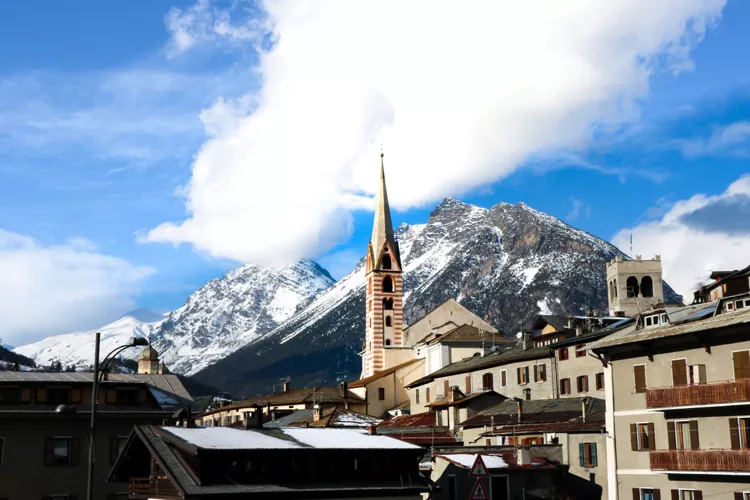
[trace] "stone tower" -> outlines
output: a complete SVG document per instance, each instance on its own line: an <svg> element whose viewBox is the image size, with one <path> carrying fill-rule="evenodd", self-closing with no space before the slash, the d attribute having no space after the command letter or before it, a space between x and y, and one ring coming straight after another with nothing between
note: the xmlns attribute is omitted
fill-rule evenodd
<svg viewBox="0 0 750 500"><path fill-rule="evenodd" d="M138 374L159 374L163 372L162 366L159 362L158 352L150 345L143 349L139 356L138 367Z"/></svg>
<svg viewBox="0 0 750 500"><path fill-rule="evenodd" d="M385 349L403 346L403 330L402 269L398 245L394 236L386 188L382 152L381 154L380 184L376 202L372 237L368 247L366 263L366 329L365 344L363 354L363 364L362 379L386 368L385 363Z"/></svg>
<svg viewBox="0 0 750 500"><path fill-rule="evenodd" d="M652 306L664 302L664 295L662 277L662 265L660 256L656 255L653 260L642 260L641 256L637 256L635 260L625 260L619 256L606 264L609 305L610 315L622 315L631 317L648 309Z"/></svg>

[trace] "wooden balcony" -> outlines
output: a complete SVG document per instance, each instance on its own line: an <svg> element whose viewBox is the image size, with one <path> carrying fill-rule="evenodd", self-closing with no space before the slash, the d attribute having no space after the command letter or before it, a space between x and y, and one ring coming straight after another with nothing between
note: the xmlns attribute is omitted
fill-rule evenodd
<svg viewBox="0 0 750 500"><path fill-rule="evenodd" d="M746 449L740 450L656 450L650 451L650 470L659 471L734 472L750 472L750 450Z"/></svg>
<svg viewBox="0 0 750 500"><path fill-rule="evenodd" d="M129 481L129 494L128 498L134 500L146 500L154 498L173 500L180 500L180 496L177 490L167 479L159 478L152 482L149 478L131 478Z"/></svg>
<svg viewBox="0 0 750 500"><path fill-rule="evenodd" d="M646 394L646 402L647 408L660 408L696 405L705 405L744 402L750 403L750 378L733 381L726 381L682 386L647 389Z"/></svg>

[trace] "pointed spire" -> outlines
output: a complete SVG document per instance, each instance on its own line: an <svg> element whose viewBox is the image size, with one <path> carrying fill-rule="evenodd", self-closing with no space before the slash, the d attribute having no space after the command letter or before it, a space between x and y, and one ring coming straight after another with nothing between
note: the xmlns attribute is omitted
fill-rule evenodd
<svg viewBox="0 0 750 500"><path fill-rule="evenodd" d="M376 200L372 237L371 242L374 259L378 259L386 240L393 249L395 259L399 267L401 266L397 244L394 235L386 187L384 169L384 155L381 150L381 162L379 191Z"/></svg>

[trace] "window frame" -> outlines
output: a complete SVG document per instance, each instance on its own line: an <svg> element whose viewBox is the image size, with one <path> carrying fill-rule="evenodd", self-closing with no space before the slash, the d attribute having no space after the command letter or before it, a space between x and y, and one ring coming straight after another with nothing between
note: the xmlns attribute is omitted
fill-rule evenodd
<svg viewBox="0 0 750 500"><path fill-rule="evenodd" d="M637 445L638 451L647 451L651 450L651 442L655 437L648 434L648 426L653 422L635 422L636 428ZM646 434L645 435L648 441L648 446L644 447L642 438L642 434ZM645 432L646 433L641 433L641 427L645 428Z"/></svg>
<svg viewBox="0 0 750 500"><path fill-rule="evenodd" d="M691 499L686 499L689 500L695 500L696 498L695 492L701 492L701 497L702 495L702 490L699 490L691 488L675 488L678 492L678 499L681 500L686 500L683 496L683 492L692 492Z"/></svg>
<svg viewBox="0 0 750 500"><path fill-rule="evenodd" d="M562 361L570 359L569 358L568 348L567 347L557 348L558 357L558 361Z"/></svg>
<svg viewBox="0 0 750 500"><path fill-rule="evenodd" d="M420 401L419 388L416 388L415 391L415 402L416 404L420 404Z"/></svg>
<svg viewBox="0 0 750 500"><path fill-rule="evenodd" d="M645 363L633 364L634 386L634 393L645 393L647 389L648 385L647 378L647 368ZM635 374L635 368L642 365L644 376L644 386L640 391L636 384L637 382Z"/></svg>
<svg viewBox="0 0 750 500"><path fill-rule="evenodd" d="M501 383L500 387L504 388L507 387L507 369L504 369L500 371L500 381Z"/></svg>
<svg viewBox="0 0 750 500"><path fill-rule="evenodd" d="M380 401L384 401L385 399L385 388L383 387L378 387L378 400Z"/></svg>
<svg viewBox="0 0 750 500"><path fill-rule="evenodd" d="M579 458L579 463L580 467L588 469L598 467L598 457L597 442L580 442L582 452L583 452ZM593 458L595 455L597 458L596 463L594 462ZM587 455L587 449L588 451L588 458Z"/></svg>
<svg viewBox="0 0 750 500"><path fill-rule="evenodd" d="M605 383L604 372L599 372L595 374L595 384L596 390L601 391L605 390ZM601 377L601 387L599 383L600 379L600 375Z"/></svg>
<svg viewBox="0 0 750 500"><path fill-rule="evenodd" d="M586 344L581 344L576 346L575 351L575 357L578 358L582 357L586 357L587 353Z"/></svg>
<svg viewBox="0 0 750 500"><path fill-rule="evenodd" d="M568 378L561 378L560 381L560 394L563 395L569 395L572 393L572 389L571 384L569 376ZM567 384L567 391L564 391L564 388Z"/></svg>
<svg viewBox="0 0 750 500"><path fill-rule="evenodd" d="M654 499L656 498L655 493L655 492L660 489L652 487L651 487L640 487L638 488L639 492L639 499L642 500L646 500L644 495L644 491L649 489L652 494L652 498Z"/></svg>
<svg viewBox="0 0 750 500"><path fill-rule="evenodd" d="M589 392L589 390L588 375L581 375L577 377L576 376L577 386L577 391L580 395L580 393L585 393ZM585 384L581 384L581 382L585 382ZM585 385L585 388L583 388L583 385Z"/></svg>
<svg viewBox="0 0 750 500"><path fill-rule="evenodd" d="M44 463L45 466L58 467L70 467L78 464L74 464L73 445L74 436L52 436L45 438ZM57 441L67 441L67 463L61 463L55 453L55 445ZM51 455L54 460L50 463L47 462L46 440L52 440L52 446Z"/></svg>
<svg viewBox="0 0 750 500"><path fill-rule="evenodd" d="M535 379L536 383L542 383L546 382L547 378L546 371L546 363L539 363L534 365L534 371Z"/></svg>

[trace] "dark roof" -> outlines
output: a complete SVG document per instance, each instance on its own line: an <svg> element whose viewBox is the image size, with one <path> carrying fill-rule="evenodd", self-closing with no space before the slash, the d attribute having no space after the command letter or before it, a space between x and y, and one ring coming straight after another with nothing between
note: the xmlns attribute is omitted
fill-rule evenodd
<svg viewBox="0 0 750 500"><path fill-rule="evenodd" d="M425 412L411 415L403 415L390 418L383 421L376 427L406 427L429 426L436 426L436 415L432 412Z"/></svg>
<svg viewBox="0 0 750 500"><path fill-rule="evenodd" d="M552 469L559 467L559 465L551 462L542 457L532 457L532 464L518 464L516 453L511 449L506 451L486 452L478 453L484 457L483 460L486 462L490 461L490 457L500 457L507 466L497 469L487 466L488 470L501 470L507 468L532 468L536 470L541 468ZM465 462L459 461L466 452L457 451L454 453L445 453L435 454L435 458L441 458L461 468L468 469L472 467Z"/></svg>
<svg viewBox="0 0 750 500"><path fill-rule="evenodd" d="M410 365L418 361L418 359L413 359L383 370L376 373L370 376L353 382L349 384L349 388L355 388L364 387L368 384L383 377L390 375L400 369Z"/></svg>
<svg viewBox="0 0 750 500"><path fill-rule="evenodd" d="M435 445L454 444L458 444L462 442L455 436L446 430L447 431L416 433L409 433L399 434L395 433L387 434L391 437L412 444L419 446L427 447Z"/></svg>
<svg viewBox="0 0 750 500"><path fill-rule="evenodd" d="M406 386L408 388L414 388L430 382L437 378L506 364L521 361L545 358L550 356L550 346L536 347L528 349L524 349L516 347L500 351L494 352L484 356L476 356L450 364L445 367L417 380Z"/></svg>
<svg viewBox="0 0 750 500"><path fill-rule="evenodd" d="M515 340L509 339L503 336L502 333L496 333L489 331L480 329L468 324L464 324L442 335L436 337L427 343L430 344L449 342L484 342L487 346L496 343L515 343Z"/></svg>
<svg viewBox="0 0 750 500"><path fill-rule="evenodd" d="M291 414L275 420L264 423L264 428L305 427L328 427L351 428L366 428L370 425L376 425L381 422L381 419L351 410L336 407L326 408L321 410L321 418L317 421L314 420L314 409L309 409L299 410Z"/></svg>
<svg viewBox="0 0 750 500"><path fill-rule="evenodd" d="M352 391L347 391L347 396L345 399L340 388L320 387L311 387L313 388L292 389L283 392L270 395L254 397L213 409L204 413L204 415L208 415L234 409L250 408L257 404L266 405L288 405L303 404L326 403L344 403L347 401L351 403L359 403L364 402L364 399Z"/></svg>
<svg viewBox="0 0 750 500"><path fill-rule="evenodd" d="M567 422L577 419L582 420L582 402L587 400L586 407L587 420L604 420L605 404L604 400L596 398L565 398L563 399L535 400L521 401L522 415L520 424L558 423ZM460 424L464 427L478 427L489 425L519 424L518 415L518 401L512 400L507 400L482 411Z"/></svg>
<svg viewBox="0 0 750 500"><path fill-rule="evenodd" d="M454 444L462 442L457 437L452 434L446 426L436 426L436 414L433 412L418 413L420 414L398 416L385 420L376 426L376 433L395 438L413 444L424 446L430 446L438 444Z"/></svg>
<svg viewBox="0 0 750 500"><path fill-rule="evenodd" d="M481 397L487 397L506 398L494 391L490 390L488 391L481 391L466 395L461 394L462 398L452 401L450 399L450 395L445 396L425 405L427 407L459 406Z"/></svg>

